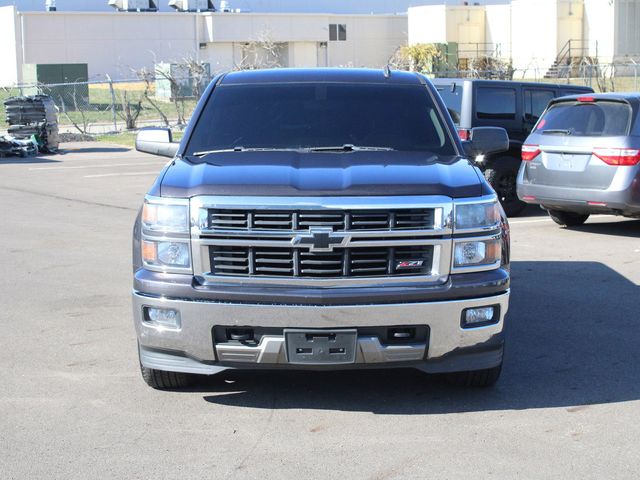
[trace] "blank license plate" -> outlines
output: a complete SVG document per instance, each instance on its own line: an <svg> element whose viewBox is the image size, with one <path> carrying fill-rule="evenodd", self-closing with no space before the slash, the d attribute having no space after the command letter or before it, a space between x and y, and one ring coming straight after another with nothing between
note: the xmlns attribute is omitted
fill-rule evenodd
<svg viewBox="0 0 640 480"><path fill-rule="evenodd" d="M353 329L335 330L311 330L285 329L284 332L287 357L289 364L346 364L355 363L357 339L357 330Z"/></svg>

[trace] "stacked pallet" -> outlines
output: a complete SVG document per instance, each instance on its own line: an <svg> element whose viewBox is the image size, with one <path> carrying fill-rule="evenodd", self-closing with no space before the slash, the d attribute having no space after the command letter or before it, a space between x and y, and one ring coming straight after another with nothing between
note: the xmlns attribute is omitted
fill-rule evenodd
<svg viewBox="0 0 640 480"><path fill-rule="evenodd" d="M4 102L6 113L6 119L9 124L8 132L10 137L19 140L35 138L41 152L48 153L55 152L59 145L59 139L56 107L51 97L44 95L12 97Z"/></svg>

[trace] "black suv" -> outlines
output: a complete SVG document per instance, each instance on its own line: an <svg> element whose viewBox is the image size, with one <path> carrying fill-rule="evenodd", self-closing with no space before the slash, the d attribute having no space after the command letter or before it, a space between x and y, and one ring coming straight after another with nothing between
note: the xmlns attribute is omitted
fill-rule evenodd
<svg viewBox="0 0 640 480"><path fill-rule="evenodd" d="M432 81L444 101L462 140L469 140L471 128L485 126L503 127L511 138L509 151L498 154L476 158L476 162L498 195L507 215L514 216L521 212L526 204L517 198L516 187L516 180L521 161L521 148L524 141L551 100L561 96L594 92L591 88L582 86L508 81L440 78Z"/></svg>

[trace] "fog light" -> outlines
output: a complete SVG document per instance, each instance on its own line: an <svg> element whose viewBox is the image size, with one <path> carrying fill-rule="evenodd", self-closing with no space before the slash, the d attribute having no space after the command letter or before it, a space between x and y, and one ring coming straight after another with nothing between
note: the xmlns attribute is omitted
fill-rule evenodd
<svg viewBox="0 0 640 480"><path fill-rule="evenodd" d="M145 321L156 326L173 329L180 329L181 325L181 320L180 311L173 309L160 308L152 307L144 307L144 317Z"/></svg>
<svg viewBox="0 0 640 480"><path fill-rule="evenodd" d="M489 307L482 307L466 309L463 313L462 326L465 327L474 327L498 322L499 318L497 307L491 306Z"/></svg>

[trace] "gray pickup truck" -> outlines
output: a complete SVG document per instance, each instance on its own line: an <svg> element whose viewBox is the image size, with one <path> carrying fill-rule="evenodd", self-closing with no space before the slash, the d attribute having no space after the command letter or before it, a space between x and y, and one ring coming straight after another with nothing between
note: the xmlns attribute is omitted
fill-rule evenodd
<svg viewBox="0 0 640 480"><path fill-rule="evenodd" d="M137 150L172 157L146 195L133 230L133 310L143 379L154 388L181 388L199 378L229 369L337 369L411 367L430 373L443 373L453 383L471 386L490 386L499 378L503 359L503 332L509 297L509 226L494 191L468 157L507 150L509 140L503 128L473 128L468 142L462 142L439 95L428 79L417 73L358 69L284 69L227 73L214 79L198 104L181 144L173 143L169 130L150 128L138 132Z"/></svg>

